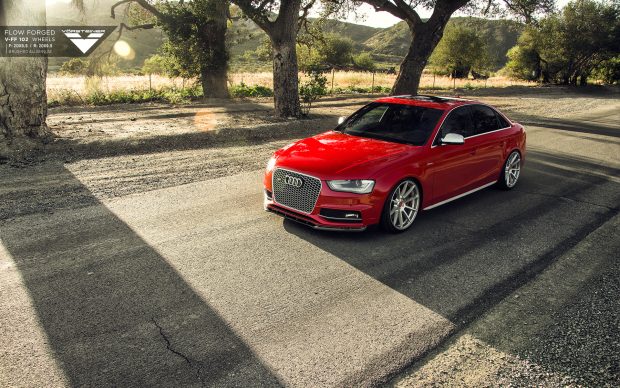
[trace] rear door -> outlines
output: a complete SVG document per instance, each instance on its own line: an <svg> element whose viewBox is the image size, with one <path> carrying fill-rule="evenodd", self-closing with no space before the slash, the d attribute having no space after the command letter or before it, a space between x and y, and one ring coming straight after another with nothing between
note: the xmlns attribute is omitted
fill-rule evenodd
<svg viewBox="0 0 620 388"><path fill-rule="evenodd" d="M474 126L475 133L471 140L471 145L475 147L474 162L476 166L473 175L474 185L478 186L498 178L503 161L503 146L505 134L499 129L503 129L497 113L490 107L483 105L471 105L470 110Z"/></svg>
<svg viewBox="0 0 620 388"><path fill-rule="evenodd" d="M465 188L469 186L474 178L475 165L472 157L475 153L475 147L467 138L476 134L468 106L461 106L452 110L445 119L432 145L427 166L433 185L433 203L439 202L457 195L463 192ZM466 137L464 145L441 145L441 139L449 133L456 133Z"/></svg>

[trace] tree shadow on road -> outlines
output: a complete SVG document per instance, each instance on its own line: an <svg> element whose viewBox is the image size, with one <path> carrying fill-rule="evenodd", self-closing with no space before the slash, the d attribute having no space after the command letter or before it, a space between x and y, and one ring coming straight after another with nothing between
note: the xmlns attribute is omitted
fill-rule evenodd
<svg viewBox="0 0 620 388"><path fill-rule="evenodd" d="M284 226L287 231L331 254L390 287L447 318L459 328L467 325L545 269L562 254L574 246L590 233L618 213L617 205L620 200L620 184L612 178L620 175L618 170L575 158L541 152L528 152L528 160L519 185L509 193L490 188L420 215L410 231L396 235L390 235L374 229L362 234L342 234L318 232L285 219ZM512 352L517 349L505 349Z"/></svg>
<svg viewBox="0 0 620 388"><path fill-rule="evenodd" d="M30 296L54 357L73 386L232 386L278 386L280 382L244 342L210 306L184 279L162 256L91 194L89 203L79 211L48 208L46 212L3 222L0 241L13 259ZM89 191L69 172L59 167L56 175L69 186L78 187L87 198Z"/></svg>

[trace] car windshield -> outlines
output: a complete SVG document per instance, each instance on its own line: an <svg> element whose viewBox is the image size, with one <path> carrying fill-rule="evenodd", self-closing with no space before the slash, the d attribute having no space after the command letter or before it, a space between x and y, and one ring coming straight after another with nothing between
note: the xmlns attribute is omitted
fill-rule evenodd
<svg viewBox="0 0 620 388"><path fill-rule="evenodd" d="M335 130L352 135L415 145L424 145L428 139L442 114L443 110L411 105L382 103L371 103L352 115Z"/></svg>

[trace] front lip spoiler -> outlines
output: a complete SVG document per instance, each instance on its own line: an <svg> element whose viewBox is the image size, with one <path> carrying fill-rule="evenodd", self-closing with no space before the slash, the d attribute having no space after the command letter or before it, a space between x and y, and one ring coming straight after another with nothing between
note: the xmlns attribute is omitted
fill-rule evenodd
<svg viewBox="0 0 620 388"><path fill-rule="evenodd" d="M316 230L329 231L352 232L362 232L366 230L368 226L352 227L334 227L318 225L311 222L301 217L296 217L293 213L269 206L267 206L265 210L272 213L276 214L285 218L310 227Z"/></svg>

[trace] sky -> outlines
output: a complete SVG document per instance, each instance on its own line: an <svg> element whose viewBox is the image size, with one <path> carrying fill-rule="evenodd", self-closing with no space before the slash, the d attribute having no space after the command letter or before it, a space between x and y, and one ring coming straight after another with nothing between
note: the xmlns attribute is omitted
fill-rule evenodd
<svg viewBox="0 0 620 388"><path fill-rule="evenodd" d="M360 19L356 19L355 15L349 15L349 17L345 20L352 23L367 25L367 26L384 28L389 27L399 22L401 20L386 12L375 12L373 7L367 4L363 4L358 10L358 14L363 17ZM556 0L556 5L558 9L563 8L570 0ZM418 12L422 18L430 17L431 12L429 11L423 10Z"/></svg>

